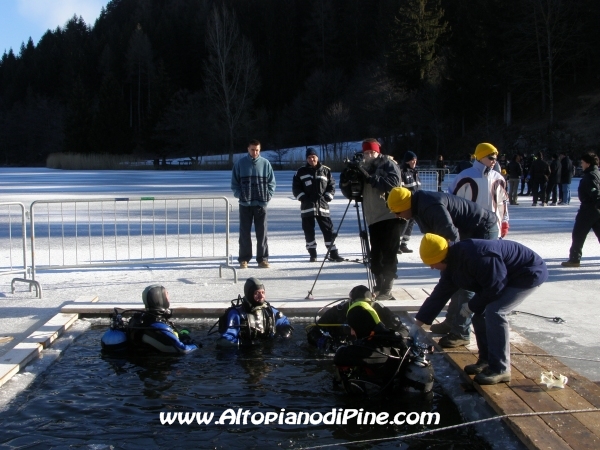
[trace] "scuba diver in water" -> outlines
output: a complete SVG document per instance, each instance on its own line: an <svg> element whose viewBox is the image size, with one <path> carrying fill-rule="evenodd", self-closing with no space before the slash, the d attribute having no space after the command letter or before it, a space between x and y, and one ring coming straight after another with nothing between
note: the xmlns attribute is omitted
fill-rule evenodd
<svg viewBox="0 0 600 450"><path fill-rule="evenodd" d="M353 288L350 292L347 300L345 299L338 304L333 306L324 312L322 316L318 317L318 313L314 324L309 325L306 329L309 344L316 346L319 350L325 353L334 353L340 345L346 344L355 339L351 334L347 318L348 311L352 304L357 301L367 301L375 311L383 324L387 328L398 333L404 337L408 337L408 329L402 322L399 317L392 312L389 308L372 299L372 294L368 287L360 285Z"/></svg>
<svg viewBox="0 0 600 450"><path fill-rule="evenodd" d="M263 283L256 278L252 277L246 280L244 287L244 298L238 297L219 319L218 324L218 331L221 336L216 343L219 348L243 346L251 345L259 340L264 340L280 336L286 338L291 336L293 328L287 317L267 302Z"/></svg>
<svg viewBox="0 0 600 450"><path fill-rule="evenodd" d="M115 313L111 318L111 327L103 336L101 342L103 350L110 352L122 350L129 348L144 349L153 349L163 353L179 354L192 352L202 346L194 342L187 329L178 330L170 320L172 313L170 307L168 291L161 285L152 285L145 288L142 294L145 310L120 310L115 307ZM123 318L123 313L134 311L133 316L128 320Z"/></svg>
<svg viewBox="0 0 600 450"><path fill-rule="evenodd" d="M356 340L350 344L339 347L334 355L334 363L336 367L336 379L348 394L377 395L389 389L427 393L433 388L433 369L425 355L432 350L421 345L414 338L407 338L408 330L403 326L402 333L388 329L381 320L371 301L371 294L365 286L359 286L353 289L354 301L348 306L347 321ZM356 297L358 292L362 292L362 298Z"/></svg>

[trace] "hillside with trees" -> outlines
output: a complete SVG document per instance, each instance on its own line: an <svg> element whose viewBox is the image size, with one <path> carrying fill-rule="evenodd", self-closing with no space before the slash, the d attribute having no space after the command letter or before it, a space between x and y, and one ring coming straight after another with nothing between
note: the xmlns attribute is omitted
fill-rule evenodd
<svg viewBox="0 0 600 450"><path fill-rule="evenodd" d="M371 136L381 139L388 153L399 155L410 149L426 160L442 154L447 158L460 158L480 141L491 141L505 153L597 149L600 113L600 2L591 0L111 0L93 25L75 16L63 26L46 32L37 44L30 39L16 52L3 53L0 63L0 165L44 165L49 154L57 152L124 155L153 159L242 152L249 138L260 139L264 147L281 149L319 142L335 144Z"/></svg>

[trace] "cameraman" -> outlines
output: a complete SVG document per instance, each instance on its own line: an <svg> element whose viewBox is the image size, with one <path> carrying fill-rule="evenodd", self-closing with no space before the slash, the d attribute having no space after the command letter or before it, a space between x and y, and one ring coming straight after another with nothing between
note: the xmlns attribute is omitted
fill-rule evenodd
<svg viewBox="0 0 600 450"><path fill-rule="evenodd" d="M350 163L352 167L361 173L365 180L362 193L362 207L369 229L371 252L371 270L375 278L376 283L374 289L377 300L395 300L392 294L392 289L397 267L397 255L403 224L387 207L387 194L394 188L402 185L400 169L392 157L381 154L380 145L376 139L370 138L362 141L363 163L354 162Z"/></svg>

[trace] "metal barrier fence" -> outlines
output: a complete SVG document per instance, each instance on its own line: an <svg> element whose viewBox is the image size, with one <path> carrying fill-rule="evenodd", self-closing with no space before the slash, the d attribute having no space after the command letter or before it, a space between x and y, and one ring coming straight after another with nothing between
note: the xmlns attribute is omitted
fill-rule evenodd
<svg viewBox="0 0 600 450"><path fill-rule="evenodd" d="M0 275L15 274L23 273L23 278L13 278L11 284L11 292L15 293L15 282L23 282L29 284L29 291L36 287L36 296L40 298L42 294L40 285L32 279L27 279L28 274L27 257L27 213L23 204L18 202L2 202L0 205Z"/></svg>
<svg viewBox="0 0 600 450"><path fill-rule="evenodd" d="M142 197L138 198L117 198L34 201L31 205L31 264L33 280L37 270L80 268L115 267L179 262L220 261L219 276L223 267L233 270L235 282L237 282L237 271L230 265L229 243L230 203L226 197L167 198Z"/></svg>
<svg viewBox="0 0 600 450"><path fill-rule="evenodd" d="M443 192L446 192L449 182L449 169L430 169L428 170L419 170L419 176L421 183L421 189L429 191L438 191L439 181L439 177L443 175L443 180L441 184L441 188Z"/></svg>

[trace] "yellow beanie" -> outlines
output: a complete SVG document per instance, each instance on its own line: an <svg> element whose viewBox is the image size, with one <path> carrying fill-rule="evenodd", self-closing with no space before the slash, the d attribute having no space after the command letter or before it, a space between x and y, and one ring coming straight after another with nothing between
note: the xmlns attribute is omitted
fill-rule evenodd
<svg viewBox="0 0 600 450"><path fill-rule="evenodd" d="M411 198L412 194L411 191L403 187L396 187L391 190L387 202L388 207L392 212L396 213L405 211L411 208Z"/></svg>
<svg viewBox="0 0 600 450"><path fill-rule="evenodd" d="M477 145L474 155L476 160L478 160L478 161L491 154L495 154L498 155L498 151L492 144L486 143L481 143Z"/></svg>
<svg viewBox="0 0 600 450"><path fill-rule="evenodd" d="M426 233L422 239L420 246L420 256L424 264L429 265L438 263L444 260L448 252L449 246L447 240L440 236L430 233Z"/></svg>

